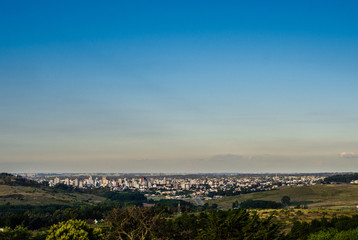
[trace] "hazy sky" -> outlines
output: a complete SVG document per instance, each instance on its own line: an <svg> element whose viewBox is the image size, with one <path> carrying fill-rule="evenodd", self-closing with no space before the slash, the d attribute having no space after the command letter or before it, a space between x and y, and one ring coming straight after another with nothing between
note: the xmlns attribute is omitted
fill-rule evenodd
<svg viewBox="0 0 358 240"><path fill-rule="evenodd" d="M0 2L0 171L25 172L208 172L299 172L327 171L358 171L358 3L354 1L124 1L14 1Z"/></svg>

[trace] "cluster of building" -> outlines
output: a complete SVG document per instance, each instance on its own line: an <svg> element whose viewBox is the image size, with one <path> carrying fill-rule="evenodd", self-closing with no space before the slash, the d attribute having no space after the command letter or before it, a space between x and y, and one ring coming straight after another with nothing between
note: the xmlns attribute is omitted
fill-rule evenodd
<svg viewBox="0 0 358 240"><path fill-rule="evenodd" d="M237 176L207 176L201 175L193 177L189 177L184 175L180 176L156 176L136 177L138 176L126 177L101 176L99 177L80 177L74 178L69 176L61 178L57 177L46 179L51 187L59 184L63 184L77 188L99 188L104 187L109 188L114 191L122 191L127 190L140 191L150 195L163 195L168 198L197 197L217 197L221 195L237 195L243 193L272 190L282 186L313 185L322 181L324 177L312 175L313 176L255 176L249 177Z"/></svg>

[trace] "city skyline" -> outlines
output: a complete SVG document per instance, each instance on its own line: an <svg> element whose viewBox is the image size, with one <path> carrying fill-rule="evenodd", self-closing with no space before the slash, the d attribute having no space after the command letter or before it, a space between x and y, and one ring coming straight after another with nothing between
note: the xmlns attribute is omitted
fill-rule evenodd
<svg viewBox="0 0 358 240"><path fill-rule="evenodd" d="M233 1L222 3L208 1L154 2L139 1L98 3L89 1L33 2L20 1L0 3L0 111L0 168L2 172L250 172L258 173L273 172L330 172L358 171L358 111L353 103L358 102L358 70L356 66L358 59L358 4L353 1L342 3L337 1L297 2L277 1L273 2L255 1L251 2Z"/></svg>

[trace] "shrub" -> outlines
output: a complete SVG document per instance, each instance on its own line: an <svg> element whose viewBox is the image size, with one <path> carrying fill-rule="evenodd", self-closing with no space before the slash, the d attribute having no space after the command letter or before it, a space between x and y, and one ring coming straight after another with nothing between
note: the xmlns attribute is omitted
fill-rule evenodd
<svg viewBox="0 0 358 240"><path fill-rule="evenodd" d="M51 227L48 234L46 238L46 240L98 240L103 239L103 236L100 229L94 228L91 227L87 225L85 221L79 220L72 220L72 219L65 222L61 222L52 226Z"/></svg>

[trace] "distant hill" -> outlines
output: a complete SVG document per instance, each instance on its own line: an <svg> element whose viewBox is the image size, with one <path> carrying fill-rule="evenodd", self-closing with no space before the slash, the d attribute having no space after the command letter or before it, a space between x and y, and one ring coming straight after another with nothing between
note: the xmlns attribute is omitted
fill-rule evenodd
<svg viewBox="0 0 358 240"><path fill-rule="evenodd" d="M93 204L105 201L107 198L92 194L72 192L50 187L22 177L20 176L16 176L6 173L0 173L0 205L6 204L15 205L47 205L51 204L66 205L71 205L79 203L89 204Z"/></svg>
<svg viewBox="0 0 358 240"><path fill-rule="evenodd" d="M278 190L267 191L240 195L239 196L225 197L215 200L209 200L208 203L211 204L217 203L220 208L228 209L232 207L232 203L236 201L240 203L246 200L252 199L253 200L262 200L280 202L283 196L289 196L291 199L291 206L301 205L301 206L305 205L309 208L355 208L358 204L358 185L346 184L319 184L321 185L307 186L283 187Z"/></svg>
<svg viewBox="0 0 358 240"><path fill-rule="evenodd" d="M21 177L22 176L15 176L11 174L7 173L0 173L0 185L19 186L32 186L36 187L43 186L43 184L41 184L35 181Z"/></svg>
<svg viewBox="0 0 358 240"><path fill-rule="evenodd" d="M353 173L355 174L348 174L336 175L330 176L324 179L324 182L327 183L335 183L333 182L340 183L350 183L351 181L358 180L358 173Z"/></svg>
<svg viewBox="0 0 358 240"><path fill-rule="evenodd" d="M19 176L15 176L7 173L0 173L0 205L4 204L17 205L63 205L86 204L94 204L106 201L112 201L121 204L139 204L147 200L143 193L135 192L114 192L107 188L76 189L63 184L59 184L54 187L50 187L46 184L42 184Z"/></svg>

